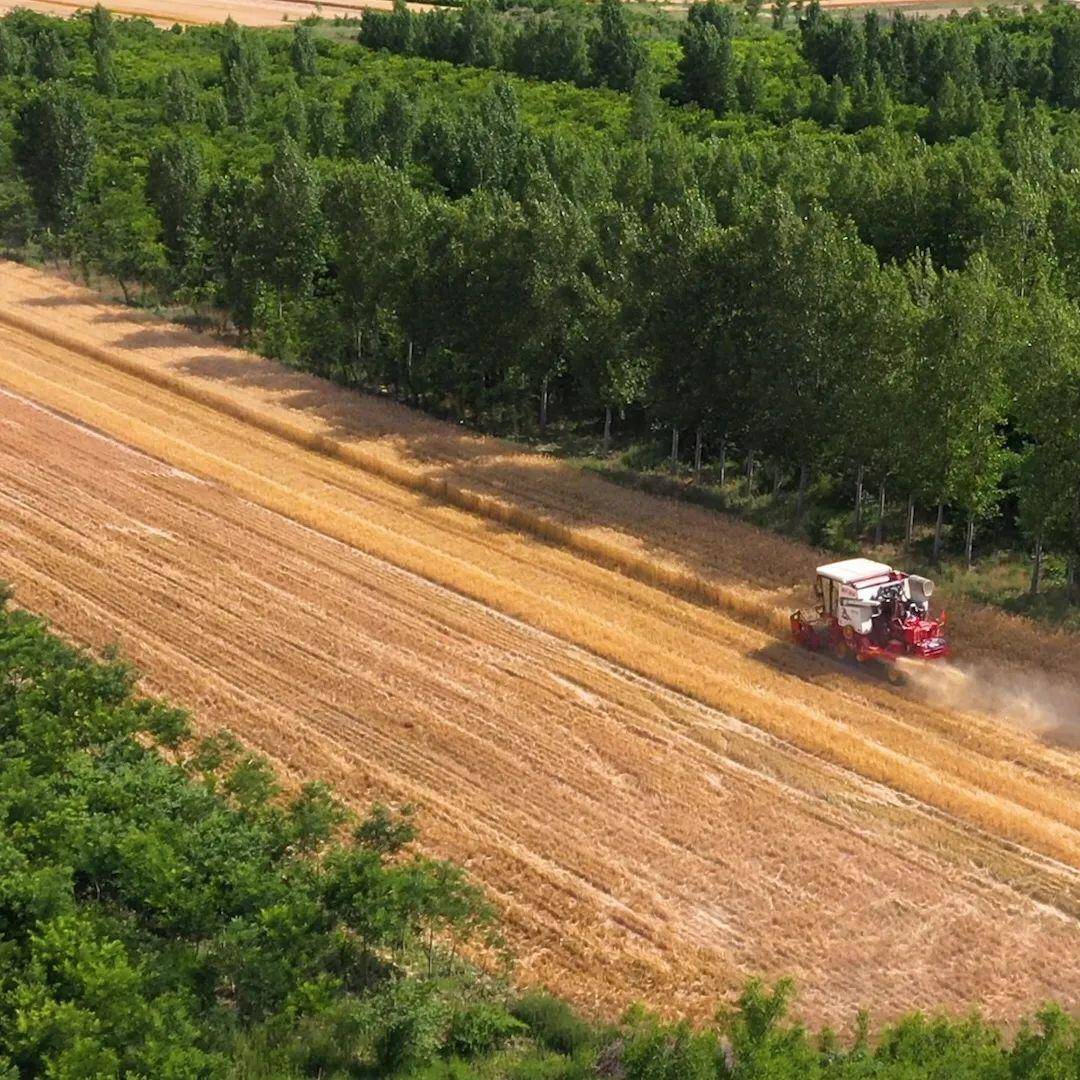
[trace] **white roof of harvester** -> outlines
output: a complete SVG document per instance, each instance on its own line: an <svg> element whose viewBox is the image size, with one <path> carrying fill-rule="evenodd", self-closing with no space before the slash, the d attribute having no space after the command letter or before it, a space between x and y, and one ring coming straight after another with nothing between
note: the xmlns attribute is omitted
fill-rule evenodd
<svg viewBox="0 0 1080 1080"><path fill-rule="evenodd" d="M824 565L817 568L816 573L820 575L843 584L847 584L864 579L887 575L892 572L892 568L888 565L864 558L855 558Z"/></svg>

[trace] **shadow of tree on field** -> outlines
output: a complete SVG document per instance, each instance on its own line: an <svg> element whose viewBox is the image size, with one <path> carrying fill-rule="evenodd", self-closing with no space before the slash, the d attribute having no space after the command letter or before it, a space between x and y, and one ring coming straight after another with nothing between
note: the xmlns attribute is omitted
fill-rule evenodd
<svg viewBox="0 0 1080 1080"><path fill-rule="evenodd" d="M26 298L20 298L17 306L36 308L54 308L83 305L87 302L82 297L59 293L54 295Z"/></svg>

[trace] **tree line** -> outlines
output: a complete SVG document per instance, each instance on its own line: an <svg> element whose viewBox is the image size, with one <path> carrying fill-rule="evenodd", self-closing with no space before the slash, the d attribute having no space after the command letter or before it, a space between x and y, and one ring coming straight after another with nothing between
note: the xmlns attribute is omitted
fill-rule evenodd
<svg viewBox="0 0 1080 1080"><path fill-rule="evenodd" d="M22 13L1 22L4 55L23 57L0 85L8 105L0 222L10 242L42 241L129 284L141 281L198 309L220 309L262 350L359 386L387 388L412 404L496 431L540 431L555 417L595 423L605 443L614 430L665 433L674 460L738 462L747 484L791 490L797 515L821 478L834 478L858 493L857 509L900 501L909 533L916 506L929 513L939 554L947 521L955 520L969 555L981 524L1005 514L1035 551L1057 551L1075 566L1080 542L1076 307L1080 237L1073 228L1080 136L1074 117L1009 96L978 135L935 145L895 128L844 136L807 123L706 132L651 92L575 91L583 112L602 108L605 126L568 124L538 89L492 73L460 94L441 81L409 90L364 50L316 39L309 27L265 35L236 27L171 34L94 15L68 28ZM127 33L138 41L143 73L117 43ZM53 73L43 78L39 55L56 57Z"/></svg>
<svg viewBox="0 0 1080 1080"><path fill-rule="evenodd" d="M392 11L365 10L358 40L367 47L487 68L496 68L551 81L566 81L581 86L599 85L628 92L648 60L643 46L634 33L624 4L616 0L602 0L594 7L579 4L562 4L543 10L525 4L522 11L500 12L484 0L467 0L458 11L440 8L426 12L414 12L401 0L396 0Z"/></svg>
<svg viewBox="0 0 1080 1080"><path fill-rule="evenodd" d="M1039 12L994 7L944 19L910 18L901 11L886 19L874 11L860 19L838 18L822 10L817 0L813 0L799 20L800 49L814 70L826 80L840 79L850 86L860 79L870 81L880 73L888 86L903 101L930 104L950 85L959 93L994 100L1016 92L1029 101L1041 99L1070 109L1080 103L1080 20L1073 6L1054 2Z"/></svg>
<svg viewBox="0 0 1080 1080"><path fill-rule="evenodd" d="M194 739L186 713L135 693L136 674L116 658L100 662L64 644L29 614L8 608L0 595L0 921L0 1077L95 1078L150 1076L164 1080L298 1080L303 1077L420 1080L577 1080L616 1075L632 1080L903 1080L916 1075L1012 1080L1076 1077L1080 1068L1080 1028L1057 1006L1047 1006L1009 1041L990 1023L911 1015L870 1039L865 1016L847 1045L827 1031L814 1036L790 1016L791 984L748 983L737 1003L700 1029L634 1008L615 1024L586 1021L560 999L538 992L515 993L498 967L497 929L490 906L456 866L416 854L415 809L378 806L356 817L318 780L286 793L268 764L225 732ZM496 969L481 973L459 956L469 942L484 945Z"/></svg>

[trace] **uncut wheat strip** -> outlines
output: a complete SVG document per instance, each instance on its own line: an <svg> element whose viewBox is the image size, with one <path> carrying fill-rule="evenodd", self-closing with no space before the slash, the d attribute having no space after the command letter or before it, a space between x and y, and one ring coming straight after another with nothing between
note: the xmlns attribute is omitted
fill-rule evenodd
<svg viewBox="0 0 1080 1080"><path fill-rule="evenodd" d="M172 373L139 362L123 354L91 345L68 333L52 328L46 330L21 314L0 308L0 321L33 336L45 337L52 343L224 413L303 448L330 456L361 468L395 484L436 498L459 508L566 547L647 584L667 588L682 596L711 603L778 632L786 629L786 619L774 607L748 596L745 591L721 586L692 573L650 561L600 537L591 536L529 511L406 467L352 445L311 431L291 418L270 414L214 387L194 383Z"/></svg>
<svg viewBox="0 0 1080 1080"><path fill-rule="evenodd" d="M983 808L985 812L977 815L977 819L984 821L991 820L1002 817L1000 813L996 814L989 810L994 800L990 800ZM1010 825L1011 834L1015 838L1020 838L1024 835L1032 835L1030 829L1018 831L1015 826L1015 817L1014 824ZM946 807L955 807L962 805L961 800L954 797L946 801ZM932 793L935 785L932 784L928 785L924 783L922 786L922 790L930 794L930 801L934 801ZM835 740L833 740L831 746L828 744L822 748L828 753L832 753L835 748ZM889 770L883 770L878 773L878 777L889 776ZM938 790L938 798L942 793ZM948 793L952 796L956 793ZM287 508L284 512L288 513ZM765 719L767 724L767 716ZM1059 846L1058 850L1062 850ZM503 592L505 595L505 588ZM865 752L862 756L865 756Z"/></svg>
<svg viewBox="0 0 1080 1080"><path fill-rule="evenodd" d="M363 399L349 394L349 408L342 406L334 416L335 425L355 414L362 416L361 428L369 428L379 433L405 428L411 415L413 427L424 432L424 445L437 441L445 448L438 457L442 461L488 459L494 441L467 438L452 426L442 425L443 435L436 440L435 435L440 429L436 422L420 418L383 400ZM1008 651L1010 655L1024 655L1029 662L1035 663L1049 656L1048 643L1064 651L1066 639L1064 635L1050 635L1037 631L1030 623L1010 617L1008 621ZM70 299L80 298L76 308L80 311L99 312L105 310L93 295L61 282L54 277L6 264L8 273L14 272L17 278L12 284L24 291L32 285L43 298L58 288L65 290ZM673 503L665 507L662 533L679 535L683 547L700 544L700 536L692 536L681 519L675 529L668 518L680 511ZM185 331L169 330L169 336L192 347L207 347L207 340ZM662 501L633 495L635 521L646 515L650 506ZM599 497L599 487L593 486L586 501L590 506L603 505L606 513L614 508L611 500L604 502ZM549 500L565 487L572 488L571 477L560 474L560 483L547 486ZM1071 659L1060 666L1076 668L1080 661L1080 649L1072 639ZM246 356L246 366L265 372L270 366ZM963 621L986 623L986 612L979 610ZM93 333L115 325L111 316L106 322L87 328ZM746 549L747 544L726 544L726 555ZM715 535L725 531L714 516L708 529ZM800 552L798 558L805 562L808 557L805 550L789 544L787 550ZM775 565L777 552L770 550L770 557L759 562ZM531 454L528 459L534 467L537 457ZM975 641L967 641L964 646L978 647ZM108 311L122 315L122 308ZM244 356L234 351L232 357ZM147 354L158 350L146 349ZM535 484L529 491L537 491ZM1033 643L1026 639L1037 638Z"/></svg>

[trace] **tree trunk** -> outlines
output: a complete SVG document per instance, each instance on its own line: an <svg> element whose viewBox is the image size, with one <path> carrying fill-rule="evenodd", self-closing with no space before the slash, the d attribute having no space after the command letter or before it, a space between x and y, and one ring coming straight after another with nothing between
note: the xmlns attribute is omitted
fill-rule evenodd
<svg viewBox="0 0 1080 1080"><path fill-rule="evenodd" d="M1036 535L1034 549L1033 567L1029 592L1031 596L1037 596L1040 592L1042 580L1043 554L1043 540L1041 529Z"/></svg>
<svg viewBox="0 0 1080 1080"><path fill-rule="evenodd" d="M673 425L671 435L670 466L673 470L677 469L679 453L679 428Z"/></svg>
<svg viewBox="0 0 1080 1080"><path fill-rule="evenodd" d="M944 510L944 505L943 500L939 500L935 528L932 555L932 561L934 565L939 565L942 543L942 534Z"/></svg>
<svg viewBox="0 0 1080 1080"><path fill-rule="evenodd" d="M122 279L118 279L118 284L120 285L124 298L124 304L130 306L131 302L129 285Z"/></svg>
<svg viewBox="0 0 1080 1080"><path fill-rule="evenodd" d="M915 501L913 496L909 496L907 509L905 539L905 546L909 549L911 548L913 541L915 510Z"/></svg>
<svg viewBox="0 0 1080 1080"><path fill-rule="evenodd" d="M405 378L405 382L407 394L410 400L416 401L417 397L414 389L412 376L413 358L413 339L407 338L407 348Z"/></svg>
<svg viewBox="0 0 1080 1080"><path fill-rule="evenodd" d="M539 421L541 434L546 432L548 420L548 408L549 380L546 374L542 381L540 401L540 412Z"/></svg>
<svg viewBox="0 0 1080 1080"><path fill-rule="evenodd" d="M856 490L855 521L855 533L856 537L860 537L862 530L863 493L864 481L864 466L860 464L857 469Z"/></svg>
<svg viewBox="0 0 1080 1080"><path fill-rule="evenodd" d="M703 430L700 424L696 426L695 437L694 460L694 473L695 481L699 481L702 465L703 441Z"/></svg>
<svg viewBox="0 0 1080 1080"><path fill-rule="evenodd" d="M606 454L609 451L611 442L612 418L612 408L609 406L605 406L604 424L603 433L603 449Z"/></svg>
<svg viewBox="0 0 1080 1080"><path fill-rule="evenodd" d="M726 459L727 449L727 441L726 436L722 436L719 450L720 464L720 474L719 478L721 488L726 484L726 471L727 463Z"/></svg>
<svg viewBox="0 0 1080 1080"><path fill-rule="evenodd" d="M1078 558L1075 554L1069 557L1066 567L1066 599L1070 602L1076 601L1078 594L1078 575L1077 570Z"/></svg>
<svg viewBox="0 0 1080 1080"><path fill-rule="evenodd" d="M879 485L878 513L878 517L875 529L875 543L879 548L883 542L884 521L886 508L886 484L883 479Z"/></svg>
<svg viewBox="0 0 1080 1080"><path fill-rule="evenodd" d="M755 452L751 447L747 452L745 471L747 483L747 491L748 497L753 497L754 490L755 470Z"/></svg>
<svg viewBox="0 0 1080 1080"><path fill-rule="evenodd" d="M801 519L804 510L805 498L808 485L809 473L809 469L807 463L801 463L799 473L799 480L796 504L796 517Z"/></svg>
<svg viewBox="0 0 1080 1080"><path fill-rule="evenodd" d="M973 544L975 529L975 523L973 515L969 515L967 523L965 542L965 551L966 567L970 571L972 567L973 555Z"/></svg>

